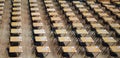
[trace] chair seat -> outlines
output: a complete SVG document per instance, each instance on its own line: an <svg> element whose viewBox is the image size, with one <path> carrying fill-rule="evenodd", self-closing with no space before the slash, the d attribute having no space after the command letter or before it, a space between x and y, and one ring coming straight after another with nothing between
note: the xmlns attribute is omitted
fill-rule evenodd
<svg viewBox="0 0 120 58"><path fill-rule="evenodd" d="M110 52L110 55L114 57L118 57L118 55L116 53L112 52Z"/></svg>
<svg viewBox="0 0 120 58"><path fill-rule="evenodd" d="M81 42L79 42L79 45L83 47L87 46L85 43Z"/></svg>
<svg viewBox="0 0 120 58"><path fill-rule="evenodd" d="M69 58L70 57L68 53L62 53L62 56L65 57Z"/></svg>
<svg viewBox="0 0 120 58"><path fill-rule="evenodd" d="M90 57L94 57L94 55L90 52L86 52L86 56Z"/></svg>

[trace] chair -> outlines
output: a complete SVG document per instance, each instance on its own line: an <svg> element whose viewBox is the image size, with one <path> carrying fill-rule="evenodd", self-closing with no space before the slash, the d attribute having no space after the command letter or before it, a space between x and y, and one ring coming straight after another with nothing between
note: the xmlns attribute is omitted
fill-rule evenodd
<svg viewBox="0 0 120 58"><path fill-rule="evenodd" d="M119 58L117 54L114 52L113 53L110 49L110 55L108 55L115 58Z"/></svg>
<svg viewBox="0 0 120 58"><path fill-rule="evenodd" d="M94 58L94 56L92 52L88 52L85 48L85 57L84 58L88 57L93 58Z"/></svg>
<svg viewBox="0 0 120 58"><path fill-rule="evenodd" d="M36 57L40 58L44 58L44 57L43 53L41 53L37 52L36 48L35 51Z"/></svg>
<svg viewBox="0 0 120 58"><path fill-rule="evenodd" d="M67 53L63 52L62 54L62 58L66 57L64 58L70 58L70 55Z"/></svg>

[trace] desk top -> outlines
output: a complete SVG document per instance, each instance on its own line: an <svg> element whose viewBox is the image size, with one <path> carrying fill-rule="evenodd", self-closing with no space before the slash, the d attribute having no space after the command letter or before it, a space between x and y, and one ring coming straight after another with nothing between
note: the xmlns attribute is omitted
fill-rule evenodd
<svg viewBox="0 0 120 58"><path fill-rule="evenodd" d="M120 28L120 24L116 23L109 23L110 26L114 28Z"/></svg>
<svg viewBox="0 0 120 58"><path fill-rule="evenodd" d="M87 18L87 21L92 22L96 22L98 21L94 18Z"/></svg>
<svg viewBox="0 0 120 58"><path fill-rule="evenodd" d="M109 34L109 32L105 29L97 29L95 30L99 33L97 34Z"/></svg>
<svg viewBox="0 0 120 58"><path fill-rule="evenodd" d="M115 21L113 18L109 17L103 17L104 20L108 22L112 22Z"/></svg>
<svg viewBox="0 0 120 58"><path fill-rule="evenodd" d="M81 30L76 30L78 34L88 34L88 31L85 29L79 29Z"/></svg>
<svg viewBox="0 0 120 58"><path fill-rule="evenodd" d="M72 9L70 8L65 8L62 10L67 11L72 11Z"/></svg>
<svg viewBox="0 0 120 58"><path fill-rule="evenodd" d="M62 23L53 23L53 26L56 27L63 27L66 26Z"/></svg>
<svg viewBox="0 0 120 58"><path fill-rule="evenodd" d="M85 16L90 17L94 16L90 13L88 11L87 13L85 12L81 13Z"/></svg>
<svg viewBox="0 0 120 58"><path fill-rule="evenodd" d="M65 29L58 29L56 30L55 30L57 34L66 34L67 32L67 30Z"/></svg>
<svg viewBox="0 0 120 58"><path fill-rule="evenodd" d="M80 27L80 28L84 27L82 23L72 23L73 27Z"/></svg>
<svg viewBox="0 0 120 58"><path fill-rule="evenodd" d="M83 5L78 4L79 5L75 5L77 6L75 7L82 8L85 6Z"/></svg>
<svg viewBox="0 0 120 58"><path fill-rule="evenodd" d="M78 9L82 12L87 12L89 11L85 8L80 8Z"/></svg>
<svg viewBox="0 0 120 58"><path fill-rule="evenodd" d="M81 37L81 41L84 42L93 42L95 41L91 38L93 37Z"/></svg>
<svg viewBox="0 0 120 58"><path fill-rule="evenodd" d="M55 12L57 10L54 8L48 8L47 11L51 11Z"/></svg>
<svg viewBox="0 0 120 58"><path fill-rule="evenodd" d="M43 26L45 24L41 23L33 23L33 26Z"/></svg>
<svg viewBox="0 0 120 58"><path fill-rule="evenodd" d="M104 26L99 23L91 23L92 27L95 28L102 28Z"/></svg>
<svg viewBox="0 0 120 58"><path fill-rule="evenodd" d="M118 34L120 34L120 29L115 29Z"/></svg>
<svg viewBox="0 0 120 58"><path fill-rule="evenodd" d="M94 8L95 12L103 12L105 11L100 8Z"/></svg>
<svg viewBox="0 0 120 58"><path fill-rule="evenodd" d="M32 12L31 15L34 16L40 16L40 13L38 12Z"/></svg>
<svg viewBox="0 0 120 58"><path fill-rule="evenodd" d="M51 52L50 48L48 47L50 46L38 46L36 48L38 53L39 52L45 52L43 53Z"/></svg>
<svg viewBox="0 0 120 58"><path fill-rule="evenodd" d="M61 4L62 7L69 7L69 5L67 4Z"/></svg>
<svg viewBox="0 0 120 58"><path fill-rule="evenodd" d="M10 37L10 42L21 42L22 41L22 37Z"/></svg>
<svg viewBox="0 0 120 58"><path fill-rule="evenodd" d="M62 48L63 52L77 52L76 48L73 46L63 46Z"/></svg>
<svg viewBox="0 0 120 58"><path fill-rule="evenodd" d="M39 11L39 8L30 8L32 12L33 11Z"/></svg>
<svg viewBox="0 0 120 58"><path fill-rule="evenodd" d="M33 22L35 20L42 20L41 17L37 16L39 17L32 17Z"/></svg>
<svg viewBox="0 0 120 58"><path fill-rule="evenodd" d="M22 25L21 22L12 22L11 25L14 26L21 26Z"/></svg>
<svg viewBox="0 0 120 58"><path fill-rule="evenodd" d="M86 48L88 52L101 52L101 51L98 46L87 46Z"/></svg>
<svg viewBox="0 0 120 58"><path fill-rule="evenodd" d="M12 53L13 52L18 53L23 52L23 50L22 46L10 46L9 49L10 49L9 52Z"/></svg>
<svg viewBox="0 0 120 58"><path fill-rule="evenodd" d="M120 53L120 46L110 46L110 48L113 52L117 52Z"/></svg>
<svg viewBox="0 0 120 58"><path fill-rule="evenodd" d="M58 37L58 40L61 42L70 42L71 41L70 37Z"/></svg>
<svg viewBox="0 0 120 58"><path fill-rule="evenodd" d="M76 16L74 17L69 17L69 20L74 21L78 21L79 20Z"/></svg>
<svg viewBox="0 0 120 58"><path fill-rule="evenodd" d="M112 37L102 37L102 39L106 42L118 42Z"/></svg>
<svg viewBox="0 0 120 58"><path fill-rule="evenodd" d="M35 36L35 41L47 41L47 37L45 36Z"/></svg>
<svg viewBox="0 0 120 58"><path fill-rule="evenodd" d="M45 29L34 29L34 33L37 34L45 34L45 32L46 34Z"/></svg>
<svg viewBox="0 0 120 58"><path fill-rule="evenodd" d="M66 15L69 16L75 16L75 13L73 12L66 12Z"/></svg>
<svg viewBox="0 0 120 58"><path fill-rule="evenodd" d="M63 20L59 17L51 17L51 20L58 20L56 21Z"/></svg>
<svg viewBox="0 0 120 58"><path fill-rule="evenodd" d="M22 29L11 29L11 33L22 33Z"/></svg>
<svg viewBox="0 0 120 58"><path fill-rule="evenodd" d="M110 16L108 14L103 12L104 13L98 13L100 16L105 17Z"/></svg>
<svg viewBox="0 0 120 58"><path fill-rule="evenodd" d="M60 15L56 12L49 12L49 15L54 16Z"/></svg>

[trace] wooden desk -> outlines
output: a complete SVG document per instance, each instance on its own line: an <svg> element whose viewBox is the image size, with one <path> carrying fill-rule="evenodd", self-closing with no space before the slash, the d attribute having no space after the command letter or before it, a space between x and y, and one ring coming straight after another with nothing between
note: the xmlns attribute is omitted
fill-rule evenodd
<svg viewBox="0 0 120 58"><path fill-rule="evenodd" d="M82 12L87 12L89 11L85 8L79 8L79 11Z"/></svg>
<svg viewBox="0 0 120 58"><path fill-rule="evenodd" d="M32 12L33 11L39 11L39 8L30 8Z"/></svg>
<svg viewBox="0 0 120 58"><path fill-rule="evenodd" d="M99 16L104 17L110 16L106 13L99 13L98 12Z"/></svg>
<svg viewBox="0 0 120 58"><path fill-rule="evenodd" d="M87 1L88 4L95 4L95 2L93 1Z"/></svg>
<svg viewBox="0 0 120 58"><path fill-rule="evenodd" d="M41 17L37 16L39 17L32 17L32 19L33 21L37 21L42 20Z"/></svg>
<svg viewBox="0 0 120 58"><path fill-rule="evenodd" d="M88 13L84 12L82 14L87 17L92 17L93 15L91 13L87 12Z"/></svg>
<svg viewBox="0 0 120 58"><path fill-rule="evenodd" d="M69 16L75 16L75 13L73 12L66 12L66 15Z"/></svg>
<svg viewBox="0 0 120 58"><path fill-rule="evenodd" d="M53 23L53 26L56 27L64 27L66 26L62 23Z"/></svg>
<svg viewBox="0 0 120 58"><path fill-rule="evenodd" d="M50 50L49 46L37 46L36 48L37 52L41 53L42 52L43 53L47 53L52 51Z"/></svg>
<svg viewBox="0 0 120 58"><path fill-rule="evenodd" d="M84 8L84 5L78 5L80 4L76 5L76 7L80 8Z"/></svg>
<svg viewBox="0 0 120 58"><path fill-rule="evenodd" d="M45 32L46 34L45 29L34 29L34 33L37 34L45 34Z"/></svg>
<svg viewBox="0 0 120 58"><path fill-rule="evenodd" d="M21 16L12 16L12 20L19 20L20 21L22 19Z"/></svg>
<svg viewBox="0 0 120 58"><path fill-rule="evenodd" d="M64 8L63 10L66 12L71 11L73 10L70 8Z"/></svg>
<svg viewBox="0 0 120 58"><path fill-rule="evenodd" d="M84 27L82 23L72 23L73 27L79 28L83 28Z"/></svg>
<svg viewBox="0 0 120 58"><path fill-rule="evenodd" d="M59 29L55 30L57 34L67 34L67 30L65 29Z"/></svg>
<svg viewBox="0 0 120 58"><path fill-rule="evenodd" d="M98 21L94 18L87 18L87 21L93 23Z"/></svg>
<svg viewBox="0 0 120 58"><path fill-rule="evenodd" d="M88 33L89 32L85 29L80 29L75 31L78 32L76 33L83 35L87 35Z"/></svg>
<svg viewBox="0 0 120 58"><path fill-rule="evenodd" d="M82 2L78 1L73 1L74 4L80 4Z"/></svg>
<svg viewBox="0 0 120 58"><path fill-rule="evenodd" d="M58 40L61 42L70 42L71 41L70 37L58 37Z"/></svg>
<svg viewBox="0 0 120 58"><path fill-rule="evenodd" d="M110 33L105 29L96 29L97 33L101 35L108 35Z"/></svg>
<svg viewBox="0 0 120 58"><path fill-rule="evenodd" d="M13 3L13 6L21 6L21 4L19 3Z"/></svg>
<svg viewBox="0 0 120 58"><path fill-rule="evenodd" d="M94 8L95 12L103 12L105 11L99 8Z"/></svg>
<svg viewBox="0 0 120 58"><path fill-rule="evenodd" d="M97 4L93 5L95 4L91 5L89 5L93 8L100 8L99 5L95 5Z"/></svg>
<svg viewBox="0 0 120 58"><path fill-rule="evenodd" d="M33 23L33 26L36 27L44 26L44 24L42 23Z"/></svg>
<svg viewBox="0 0 120 58"><path fill-rule="evenodd" d="M67 4L61 4L61 7L69 7L69 5Z"/></svg>
<svg viewBox="0 0 120 58"><path fill-rule="evenodd" d="M51 11L55 12L56 11L55 8L48 8L47 11Z"/></svg>
<svg viewBox="0 0 120 58"><path fill-rule="evenodd" d="M35 41L40 42L44 42L48 41L46 36L35 36Z"/></svg>
<svg viewBox="0 0 120 58"><path fill-rule="evenodd" d="M10 37L10 42L21 42L22 41L22 37Z"/></svg>
<svg viewBox="0 0 120 58"><path fill-rule="evenodd" d="M107 22L114 22L115 20L111 17L103 17L103 19Z"/></svg>
<svg viewBox="0 0 120 58"><path fill-rule="evenodd" d="M11 29L11 33L22 33L22 29Z"/></svg>
<svg viewBox="0 0 120 58"><path fill-rule="evenodd" d="M40 13L38 12L32 12L31 15L34 16L40 16Z"/></svg>
<svg viewBox="0 0 120 58"><path fill-rule="evenodd" d="M61 4L67 3L67 2L63 0L59 0L59 3L63 3Z"/></svg>
<svg viewBox="0 0 120 58"><path fill-rule="evenodd" d="M105 41L103 42L112 43L112 46L115 42L116 43L118 42L112 37L103 37L101 38Z"/></svg>
<svg viewBox="0 0 120 58"><path fill-rule="evenodd" d="M98 46L87 46L86 48L88 52L101 52L101 51Z"/></svg>
<svg viewBox="0 0 120 58"><path fill-rule="evenodd" d="M62 48L63 52L67 52L71 53L72 51L72 53L77 52L76 48L73 46L63 46Z"/></svg>
<svg viewBox="0 0 120 58"><path fill-rule="evenodd" d="M56 12L49 12L50 17L51 16L55 16L60 15Z"/></svg>
<svg viewBox="0 0 120 58"><path fill-rule="evenodd" d="M54 7L54 5L52 4L45 4L47 8L48 7Z"/></svg>
<svg viewBox="0 0 120 58"><path fill-rule="evenodd" d="M114 28L120 28L120 24L116 23L109 23L110 26Z"/></svg>
<svg viewBox="0 0 120 58"><path fill-rule="evenodd" d="M105 1L103 2L100 3L107 5L105 4L110 4L110 2L108 1Z"/></svg>
<svg viewBox="0 0 120 58"><path fill-rule="evenodd" d="M30 6L38 7L37 6L39 5L37 4L31 4L30 2Z"/></svg>
<svg viewBox="0 0 120 58"><path fill-rule="evenodd" d="M14 7L11 9L16 10L21 10L21 7Z"/></svg>
<svg viewBox="0 0 120 58"><path fill-rule="evenodd" d="M58 21L63 20L59 17L51 17L51 20L55 21L53 20Z"/></svg>
<svg viewBox="0 0 120 58"><path fill-rule="evenodd" d="M91 38L93 37L81 37L81 41L84 42L89 43L93 43L95 41Z"/></svg>
<svg viewBox="0 0 120 58"><path fill-rule="evenodd" d="M110 46L110 49L114 52L120 53L120 46Z"/></svg>
<svg viewBox="0 0 120 58"><path fill-rule="evenodd" d="M12 15L21 15L21 12L12 12Z"/></svg>
<svg viewBox="0 0 120 58"><path fill-rule="evenodd" d="M79 21L79 20L76 16L74 17L69 17L69 20L72 21Z"/></svg>
<svg viewBox="0 0 120 58"><path fill-rule="evenodd" d="M99 23L91 23L91 24L93 28L98 28L96 29L100 28L98 29L102 28L104 28L102 27L104 26Z"/></svg>
<svg viewBox="0 0 120 58"><path fill-rule="evenodd" d="M119 17L120 17L120 13L114 13Z"/></svg>
<svg viewBox="0 0 120 58"><path fill-rule="evenodd" d="M72 57L77 51L75 47L73 46L63 46L62 49L63 52L69 53L70 57Z"/></svg>
<svg viewBox="0 0 120 58"><path fill-rule="evenodd" d="M118 34L120 35L120 29L115 29Z"/></svg>
<svg viewBox="0 0 120 58"><path fill-rule="evenodd" d="M120 12L120 10L115 8L114 10L114 8L110 8L110 10L115 13L116 13Z"/></svg>
<svg viewBox="0 0 120 58"><path fill-rule="evenodd" d="M110 9L111 8L115 8L115 6L111 5L103 5Z"/></svg>
<svg viewBox="0 0 120 58"><path fill-rule="evenodd" d="M23 50L22 46L10 46L9 48L9 52L12 53L19 53L23 52Z"/></svg>
<svg viewBox="0 0 120 58"><path fill-rule="evenodd" d="M22 25L21 22L13 22L12 21L11 26L21 26Z"/></svg>

